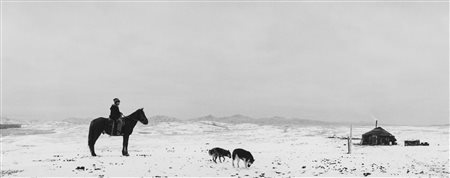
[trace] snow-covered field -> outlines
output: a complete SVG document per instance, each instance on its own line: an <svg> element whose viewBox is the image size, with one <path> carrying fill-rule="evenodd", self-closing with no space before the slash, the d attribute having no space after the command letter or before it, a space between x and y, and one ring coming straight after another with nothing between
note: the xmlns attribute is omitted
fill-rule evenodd
<svg viewBox="0 0 450 178"><path fill-rule="evenodd" d="M87 144L88 124L74 124L62 122L51 122L35 125L25 125L19 129L3 129L1 140L2 148L1 152L2 176L222 176L276 177L299 176L394 176L449 177L449 126L419 127L397 126L382 126L396 137L400 145L392 146L358 146L359 140L354 140L352 154L347 154L347 140L327 137L335 135L339 137L347 136L350 128L339 126L280 126L245 124L231 124L195 121L197 122L165 122L146 125L138 124L130 138L129 147L130 157L121 156L122 138L101 135L95 147L98 157L91 157ZM244 148L253 154L256 162L249 168L233 168L229 158L223 163L213 163L206 150L214 147L221 147L227 149ZM419 139L430 143L430 146L405 147L402 142L406 139ZM373 127L360 127L354 126L353 137L361 137L362 133L369 131Z"/></svg>

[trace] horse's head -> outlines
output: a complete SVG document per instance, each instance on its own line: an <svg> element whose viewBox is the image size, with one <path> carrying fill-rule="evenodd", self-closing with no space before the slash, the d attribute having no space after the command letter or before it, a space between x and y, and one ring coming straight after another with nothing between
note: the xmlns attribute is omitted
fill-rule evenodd
<svg viewBox="0 0 450 178"><path fill-rule="evenodd" d="M145 125L149 124L148 123L148 120L143 110L143 108L139 109L138 110L139 114L138 117L138 121L139 121Z"/></svg>

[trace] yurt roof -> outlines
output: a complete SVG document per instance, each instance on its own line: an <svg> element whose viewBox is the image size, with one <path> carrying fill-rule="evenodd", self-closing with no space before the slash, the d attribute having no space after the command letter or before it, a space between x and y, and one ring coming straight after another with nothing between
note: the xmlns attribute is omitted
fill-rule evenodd
<svg viewBox="0 0 450 178"><path fill-rule="evenodd" d="M368 132L363 134L363 136L366 135L370 135L385 136L394 136L382 128L380 127L376 127L378 128L375 128L372 130Z"/></svg>

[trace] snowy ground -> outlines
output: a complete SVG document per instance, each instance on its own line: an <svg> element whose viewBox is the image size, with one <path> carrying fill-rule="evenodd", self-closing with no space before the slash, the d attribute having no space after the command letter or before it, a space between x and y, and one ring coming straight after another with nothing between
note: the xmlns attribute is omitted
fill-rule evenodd
<svg viewBox="0 0 450 178"><path fill-rule="evenodd" d="M2 131L1 145L2 176L227 176L271 177L304 176L394 176L449 177L449 127L424 127L388 126L382 127L396 136L399 146L366 146L354 145L352 154L347 154L346 140L326 138L330 136L347 136L349 128L344 127L316 126L303 127L295 126L262 126L247 124L234 125L221 123L201 122L182 123L178 122L162 123L145 126L139 123L130 138L129 149L130 157L121 156L122 138L102 135L95 146L98 157L90 157L87 141L88 125L71 124L62 122L55 122L32 126L26 125L22 129ZM249 168L233 168L229 159L222 163L217 164L212 162L207 150L214 147L222 147L231 151L236 148L244 148L253 154L256 162ZM431 146L404 147L402 142L406 139L418 139L429 142ZM369 127L354 127L354 137L361 137L361 134L373 129ZM86 169L75 169L82 166ZM360 140L354 140L355 145Z"/></svg>

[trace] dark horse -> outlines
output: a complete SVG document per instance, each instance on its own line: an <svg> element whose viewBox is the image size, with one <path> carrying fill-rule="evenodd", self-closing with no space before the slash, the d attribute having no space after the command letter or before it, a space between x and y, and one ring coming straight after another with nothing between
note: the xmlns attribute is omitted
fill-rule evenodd
<svg viewBox="0 0 450 178"><path fill-rule="evenodd" d="M123 137L123 144L122 155L127 156L129 156L127 147L128 147L129 134L130 135L131 135L135 126L137 123L137 121L139 121L145 125L148 124L148 120L143 110L143 108L141 108L131 114L130 115L123 118L123 125L122 129ZM100 118L95 119L91 121L89 129L88 142L89 148L92 156L96 156L95 149L94 151L94 146L96 142L99 137L103 132L109 134L107 135L111 135L111 128L106 126L109 124L107 123L112 122L109 118L98 117Z"/></svg>

